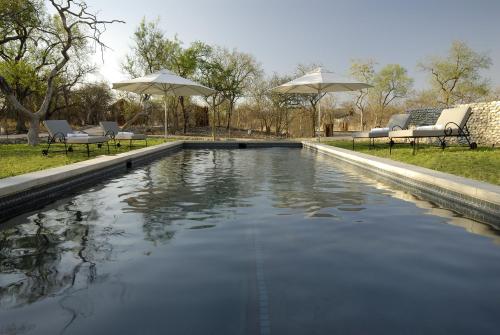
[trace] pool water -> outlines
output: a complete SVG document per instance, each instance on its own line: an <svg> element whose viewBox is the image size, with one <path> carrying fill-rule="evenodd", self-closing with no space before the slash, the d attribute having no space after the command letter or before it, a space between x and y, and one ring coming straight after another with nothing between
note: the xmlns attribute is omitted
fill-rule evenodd
<svg viewBox="0 0 500 335"><path fill-rule="evenodd" d="M32 213L20 215L0 227L0 334L404 334L498 334L500 323L500 252L498 232L488 226L461 217L401 191L396 191L351 169L345 163L301 149L276 148L251 150L185 150L105 182Z"/></svg>

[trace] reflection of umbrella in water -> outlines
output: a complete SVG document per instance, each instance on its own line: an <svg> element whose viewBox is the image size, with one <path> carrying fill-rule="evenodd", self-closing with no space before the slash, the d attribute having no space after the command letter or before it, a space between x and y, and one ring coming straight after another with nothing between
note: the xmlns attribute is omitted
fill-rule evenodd
<svg viewBox="0 0 500 335"><path fill-rule="evenodd" d="M122 81L117 83L113 83L113 88L116 89L141 94L172 96L207 96L212 94L215 92L213 89L206 87L188 79L179 76L165 69L154 73L141 77L130 80ZM168 131L167 114L167 104L166 99L164 99L165 127L165 139L167 136Z"/></svg>
<svg viewBox="0 0 500 335"><path fill-rule="evenodd" d="M326 71L321 68L318 68L298 78L274 88L273 91L286 94L288 93L303 94L325 94L329 92L343 92L360 90L366 88L373 87L365 83L356 82L352 82L348 80L341 80L338 76L331 72ZM320 132L319 132L321 120L321 100L318 103L318 140L320 140Z"/></svg>

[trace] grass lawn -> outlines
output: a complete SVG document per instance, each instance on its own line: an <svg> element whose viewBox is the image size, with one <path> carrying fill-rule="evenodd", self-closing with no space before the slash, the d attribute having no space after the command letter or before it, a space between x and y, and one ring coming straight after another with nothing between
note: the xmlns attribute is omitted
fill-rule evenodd
<svg viewBox="0 0 500 335"><path fill-rule="evenodd" d="M4 178L21 174L69 164L85 160L88 160L85 145L75 145L73 151L66 156L64 152L52 152L52 150L64 150L63 144L51 145L51 151L48 156L43 156L41 151L46 148L46 143L44 142L36 147L32 147L25 144L0 144L0 178ZM90 159L100 155L107 154L107 149L105 144L100 150L95 145L91 145ZM116 149L110 142L110 154L119 153L129 151L128 142L124 142L120 148ZM166 141L160 138L150 138L148 141L148 146L160 144ZM135 141L132 150L145 147L144 141ZM168 139L168 141L173 141L176 139Z"/></svg>
<svg viewBox="0 0 500 335"><path fill-rule="evenodd" d="M412 155L412 149L409 144L399 144L394 147L390 156L389 151L388 144L376 144L376 149L369 149L368 142L356 142L355 151L391 159L398 161L432 169L494 184L500 185L500 149L488 147L480 147L475 150L471 150L466 146L453 146L447 147L444 151L437 147L432 146L420 145L416 155ZM325 144L347 149L352 150L352 141L332 141Z"/></svg>

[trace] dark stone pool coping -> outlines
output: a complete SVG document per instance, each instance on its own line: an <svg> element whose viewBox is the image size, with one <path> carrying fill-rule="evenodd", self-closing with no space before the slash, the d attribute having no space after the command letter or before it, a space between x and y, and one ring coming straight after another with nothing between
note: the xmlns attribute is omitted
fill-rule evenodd
<svg viewBox="0 0 500 335"><path fill-rule="evenodd" d="M500 227L500 187L495 185L453 175L391 160L386 159L314 142L304 141L303 146L318 153L325 154L350 164L361 172L388 183L392 186L405 190L426 200L431 201L446 209L450 209L466 217Z"/></svg>
<svg viewBox="0 0 500 335"><path fill-rule="evenodd" d="M110 156L103 156L77 163L12 177L0 179L0 222L29 211L35 210L64 197L91 186L107 178L118 176L130 169L184 149L235 149L277 147L299 148L304 147L336 158L346 162L365 173L372 175L396 187L407 190L411 193L473 219L500 227L500 186L493 185L390 160L359 153L314 142L274 141L221 141L217 142L199 141L177 141Z"/></svg>

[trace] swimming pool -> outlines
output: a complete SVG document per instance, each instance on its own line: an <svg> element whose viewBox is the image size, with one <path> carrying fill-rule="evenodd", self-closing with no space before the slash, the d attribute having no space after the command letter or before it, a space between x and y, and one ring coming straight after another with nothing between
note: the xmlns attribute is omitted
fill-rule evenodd
<svg viewBox="0 0 500 335"><path fill-rule="evenodd" d="M500 253L498 232L488 226L461 217L401 191L395 191L336 160L301 149L274 148L238 150L184 150L28 214L17 217L3 224L0 229L0 333L47 334L136 333L207 334L359 334L363 333L496 334L500 321Z"/></svg>

